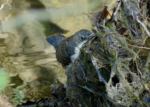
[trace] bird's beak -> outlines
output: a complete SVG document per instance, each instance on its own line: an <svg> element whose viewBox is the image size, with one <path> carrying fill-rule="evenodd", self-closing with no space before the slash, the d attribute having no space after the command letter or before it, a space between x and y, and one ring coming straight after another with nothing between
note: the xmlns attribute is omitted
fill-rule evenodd
<svg viewBox="0 0 150 107"><path fill-rule="evenodd" d="M89 39L93 39L91 38L96 37L95 33L91 33L88 38Z"/></svg>

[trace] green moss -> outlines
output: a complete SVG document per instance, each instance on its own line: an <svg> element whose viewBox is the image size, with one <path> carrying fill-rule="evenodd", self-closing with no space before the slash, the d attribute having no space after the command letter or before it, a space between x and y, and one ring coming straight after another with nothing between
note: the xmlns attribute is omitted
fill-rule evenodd
<svg viewBox="0 0 150 107"><path fill-rule="evenodd" d="M14 99L13 97L12 102L15 106L16 105L23 102L23 98L25 98L25 95L26 89L21 89L23 88L27 85L26 84L25 82L23 85L13 89L14 93Z"/></svg>

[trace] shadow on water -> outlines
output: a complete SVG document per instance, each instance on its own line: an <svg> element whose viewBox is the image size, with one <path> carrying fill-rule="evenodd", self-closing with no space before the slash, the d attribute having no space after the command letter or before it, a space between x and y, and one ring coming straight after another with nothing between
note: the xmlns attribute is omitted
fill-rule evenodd
<svg viewBox="0 0 150 107"><path fill-rule="evenodd" d="M11 102L11 100L13 92L13 88L16 88L20 86L26 82L26 86L21 89L20 90L26 89L25 90L27 91L24 93L26 101L27 100L31 100L32 98L39 99L45 97L51 96L50 91L50 85L55 82L56 79L61 76L63 82L64 81L65 83L66 78L63 70L58 64L56 61L55 56L55 52L53 48L46 42L45 37L56 33L64 33L68 31L64 30L60 27L50 21L37 21L36 18L40 16L35 16L34 22L30 22L25 24L18 28L11 30L12 31L8 33L2 33L4 36L0 38L0 61L3 63L0 63L0 67L6 68L10 75L11 80L10 84L12 85L5 90L4 94L8 96ZM30 2L29 0L25 0L29 3L30 7L26 10L24 11L27 11L31 9L36 9L37 12L39 8L45 9L45 6L39 1L38 0ZM15 1L12 3L14 4L16 9L18 7L15 5ZM21 9L18 8L20 14L21 11L22 13ZM13 6L12 4L12 8L13 10Z"/></svg>
<svg viewBox="0 0 150 107"><path fill-rule="evenodd" d="M44 27L47 27L47 30L45 29L45 34L48 35L52 35L58 33L64 34L68 32L69 31L65 30L57 25L50 21L43 21L45 22L40 22L42 23ZM30 5L29 9L36 9L38 12L38 9L45 9L45 5L40 1L36 0L37 1L26 0ZM48 11L47 14L49 14ZM38 17L40 16L35 16ZM45 11L46 13L46 10Z"/></svg>

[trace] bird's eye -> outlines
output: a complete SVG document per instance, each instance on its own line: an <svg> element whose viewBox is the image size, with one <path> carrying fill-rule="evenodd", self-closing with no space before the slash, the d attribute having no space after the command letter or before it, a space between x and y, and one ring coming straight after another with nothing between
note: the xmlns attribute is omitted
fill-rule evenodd
<svg viewBox="0 0 150 107"><path fill-rule="evenodd" d="M82 40L84 40L84 37L79 38Z"/></svg>

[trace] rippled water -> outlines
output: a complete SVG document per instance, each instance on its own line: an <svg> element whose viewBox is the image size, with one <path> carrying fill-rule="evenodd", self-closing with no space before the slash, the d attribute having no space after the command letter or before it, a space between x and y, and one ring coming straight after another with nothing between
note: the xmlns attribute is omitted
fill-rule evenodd
<svg viewBox="0 0 150 107"><path fill-rule="evenodd" d="M50 84L55 83L57 78L63 83L66 81L65 70L61 66L55 59L55 50L51 45L46 42L45 38L50 35L57 33L61 33L65 35L65 36L69 36L73 34L77 31L81 29L87 29L91 30L91 23L88 18L86 14L92 12L102 9L102 7L108 4L113 7L113 6L109 1L105 2L97 0L67 0L0 0L0 4L4 4L8 1L8 4L5 5L3 9L0 10L0 22L2 28L0 34L0 67L5 68L9 74L11 78L11 86L6 89L4 93L11 99L13 97L13 93L12 89L17 87L26 83L25 88L26 90L25 95L25 99L31 100L33 98L38 99L43 97L50 96Z"/></svg>

